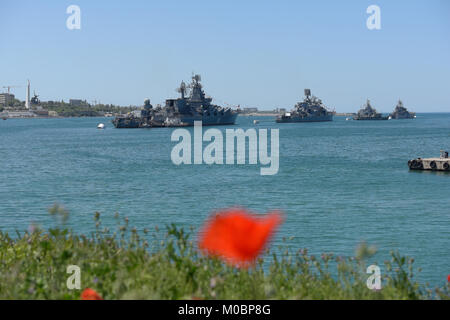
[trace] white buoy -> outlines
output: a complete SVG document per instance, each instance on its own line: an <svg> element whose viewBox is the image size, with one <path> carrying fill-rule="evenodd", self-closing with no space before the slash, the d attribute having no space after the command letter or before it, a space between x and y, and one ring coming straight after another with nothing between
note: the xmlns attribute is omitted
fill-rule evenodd
<svg viewBox="0 0 450 320"><path fill-rule="evenodd" d="M392 116L390 116L389 115L388 120L391 120L392 118Z"/></svg>
<svg viewBox="0 0 450 320"><path fill-rule="evenodd" d="M98 124L97 128L100 129L104 129L105 127L106 126L102 123Z"/></svg>

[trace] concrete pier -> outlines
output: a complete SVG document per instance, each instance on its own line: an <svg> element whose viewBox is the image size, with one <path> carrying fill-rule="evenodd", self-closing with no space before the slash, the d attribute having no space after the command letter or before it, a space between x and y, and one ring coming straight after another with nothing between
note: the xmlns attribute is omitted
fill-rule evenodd
<svg viewBox="0 0 450 320"><path fill-rule="evenodd" d="M408 165L411 171L412 170L421 170L444 171L449 171L450 173L450 159L448 156L448 152L441 151L441 157L437 158L424 158L426 159L419 158L411 160L408 161Z"/></svg>

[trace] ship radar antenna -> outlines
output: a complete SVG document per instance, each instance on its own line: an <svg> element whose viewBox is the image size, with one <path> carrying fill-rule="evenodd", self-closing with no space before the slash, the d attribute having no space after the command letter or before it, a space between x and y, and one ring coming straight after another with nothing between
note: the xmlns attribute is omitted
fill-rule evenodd
<svg viewBox="0 0 450 320"><path fill-rule="evenodd" d="M193 74L192 79L197 83L201 81L201 76L198 74L194 75Z"/></svg>
<svg viewBox="0 0 450 320"><path fill-rule="evenodd" d="M191 89L199 88L200 90L202 87L202 85L200 83L201 80L201 76L197 74L196 74L192 76L192 81L190 85L188 87Z"/></svg>
<svg viewBox="0 0 450 320"><path fill-rule="evenodd" d="M185 83L183 82L185 81L182 81L179 88L177 88L177 92L181 93L181 97L184 98L185 96L185 95L187 88Z"/></svg>

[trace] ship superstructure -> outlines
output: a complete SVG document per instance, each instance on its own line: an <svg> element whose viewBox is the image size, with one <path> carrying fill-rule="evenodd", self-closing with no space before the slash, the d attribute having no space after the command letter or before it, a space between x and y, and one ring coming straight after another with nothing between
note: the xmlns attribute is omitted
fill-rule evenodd
<svg viewBox="0 0 450 320"><path fill-rule="evenodd" d="M180 87L176 90L180 93L181 97L176 99L167 99L164 107L159 107L153 108L149 100L146 100L142 111L140 117L134 117L130 116L124 117L118 117L113 120L114 125L118 128L135 127L166 127L193 126L195 121L202 121L202 125L206 126L215 125L230 125L234 124L239 113L233 110L229 107L223 107L212 104L212 98L206 96L200 83L201 79L200 75L196 75L192 77L191 85L187 85L182 81Z"/></svg>
<svg viewBox="0 0 450 320"><path fill-rule="evenodd" d="M413 112L409 112L404 106L401 100L399 100L394 110L390 115L390 118L393 119L411 119L415 118L415 113Z"/></svg>
<svg viewBox="0 0 450 320"><path fill-rule="evenodd" d="M382 114L377 112L375 108L372 107L369 100L368 99L364 107L358 111L358 113L352 118L355 120L388 120L388 116L383 116Z"/></svg>
<svg viewBox="0 0 450 320"><path fill-rule="evenodd" d="M305 98L302 102L298 102L290 112L286 112L283 114L277 117L276 122L280 123L303 122L310 122L333 121L333 112L328 110L322 102L321 100L316 97L311 95L311 89L304 89Z"/></svg>

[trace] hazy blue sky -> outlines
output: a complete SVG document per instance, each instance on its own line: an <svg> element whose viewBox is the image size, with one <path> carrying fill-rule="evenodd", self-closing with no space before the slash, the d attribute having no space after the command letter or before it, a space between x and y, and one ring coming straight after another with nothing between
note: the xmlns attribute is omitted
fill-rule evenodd
<svg viewBox="0 0 450 320"><path fill-rule="evenodd" d="M393 109L398 98L402 98L406 106L415 111L423 112L450 111L450 0L421 1L380 0L336 1L212 1L80 1L44 1L0 0L0 85L25 85L27 77L43 101L76 98L126 105L141 105L147 96L155 104L178 95L175 91L181 80L189 80L192 72L201 74L206 93L212 96L216 103L258 107L263 110L277 107L291 107L303 97L303 88L309 88L330 107L340 111L356 111L369 97L379 111L387 112ZM381 7L381 30L368 30L366 26L366 9L371 3ZM68 30L66 9L71 3L81 7L81 30ZM12 90L21 99L25 99L25 87Z"/></svg>

